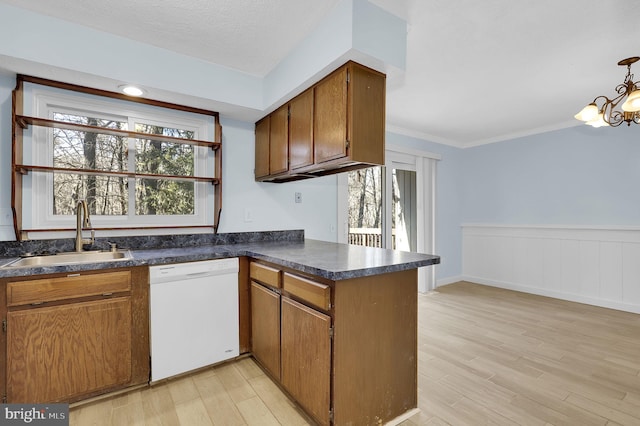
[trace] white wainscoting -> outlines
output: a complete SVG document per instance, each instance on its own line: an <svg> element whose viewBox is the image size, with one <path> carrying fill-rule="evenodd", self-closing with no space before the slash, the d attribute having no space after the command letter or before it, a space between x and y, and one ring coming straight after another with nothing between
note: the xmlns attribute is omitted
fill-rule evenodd
<svg viewBox="0 0 640 426"><path fill-rule="evenodd" d="M463 228L463 280L477 283L631 312L640 313L640 228L603 227L533 226L465 224Z"/></svg>

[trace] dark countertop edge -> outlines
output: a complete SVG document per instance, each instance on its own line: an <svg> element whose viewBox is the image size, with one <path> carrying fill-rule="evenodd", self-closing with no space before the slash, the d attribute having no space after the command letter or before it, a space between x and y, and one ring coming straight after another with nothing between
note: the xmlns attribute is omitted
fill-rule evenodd
<svg viewBox="0 0 640 426"><path fill-rule="evenodd" d="M328 270L297 261L291 261L275 256L262 253L258 250L249 248L240 244L236 247L232 245L222 245L197 247L148 249L144 250L131 250L132 259L92 263L80 263L65 265L11 268L0 268L0 278L22 277L47 274L95 271L106 269L121 268L150 265L148 266L176 263L189 262L234 257L250 257L313 275L336 281L353 278L377 275L432 265L441 263L439 256L420 254L425 258L420 260L405 261L363 268L338 271ZM16 258L0 258L0 266Z"/></svg>
<svg viewBox="0 0 640 426"><path fill-rule="evenodd" d="M433 258L420 261L406 262L390 265L377 266L358 269L354 269L342 271L332 271L307 265L297 262L287 261L276 257L253 252L247 256L261 260L309 274L322 277L334 281L369 276L378 275L391 272L396 272L440 263L440 258L437 256L430 256Z"/></svg>

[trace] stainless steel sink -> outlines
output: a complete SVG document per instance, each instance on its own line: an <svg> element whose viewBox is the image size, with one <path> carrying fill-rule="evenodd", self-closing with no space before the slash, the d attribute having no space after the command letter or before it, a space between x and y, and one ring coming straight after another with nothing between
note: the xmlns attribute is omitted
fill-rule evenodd
<svg viewBox="0 0 640 426"><path fill-rule="evenodd" d="M132 256L129 250L119 250L117 251L95 251L73 252L68 252L52 255L25 257L20 258L3 266L3 268L14 267L56 266L57 265L103 262L123 260L130 260Z"/></svg>

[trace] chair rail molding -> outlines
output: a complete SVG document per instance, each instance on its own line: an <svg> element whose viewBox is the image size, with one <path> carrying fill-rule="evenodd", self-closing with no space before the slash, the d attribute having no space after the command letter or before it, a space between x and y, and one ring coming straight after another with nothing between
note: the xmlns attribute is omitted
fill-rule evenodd
<svg viewBox="0 0 640 426"><path fill-rule="evenodd" d="M462 224L462 279L471 282L631 312L640 313L640 227L627 226L551 225L522 225Z"/></svg>

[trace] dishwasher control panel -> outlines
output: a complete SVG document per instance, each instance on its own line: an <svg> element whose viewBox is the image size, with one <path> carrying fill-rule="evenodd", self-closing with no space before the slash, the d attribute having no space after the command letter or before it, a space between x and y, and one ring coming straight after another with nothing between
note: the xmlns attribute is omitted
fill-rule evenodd
<svg viewBox="0 0 640 426"><path fill-rule="evenodd" d="M178 277L181 279L187 279L205 275L237 274L239 270L239 262L238 258L224 258L211 260L190 262L186 263L172 264L152 266L149 268L150 276L150 281L152 285L161 282L171 281Z"/></svg>

